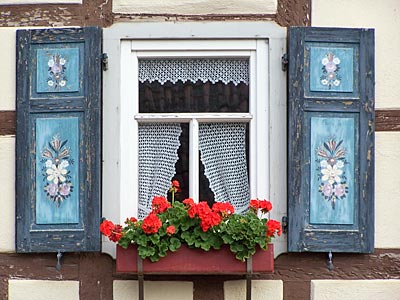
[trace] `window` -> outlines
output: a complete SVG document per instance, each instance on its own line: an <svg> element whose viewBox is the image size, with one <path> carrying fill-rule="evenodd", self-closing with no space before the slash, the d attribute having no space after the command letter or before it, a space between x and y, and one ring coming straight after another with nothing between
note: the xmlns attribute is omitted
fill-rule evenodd
<svg viewBox="0 0 400 300"><path fill-rule="evenodd" d="M230 201L238 212L246 210L250 195L256 198L256 191L250 188L256 185L257 174L263 178L267 177L267 157L256 155L262 152L261 145L267 142L268 135L256 130L258 126L267 128L268 112L267 102L261 101L257 103L257 93L252 92L263 88L257 87L265 79L264 89L267 87L268 73L268 44L266 40L220 41L176 41L128 41L123 44L127 63L123 65L122 74L129 69L126 98L132 105L125 127L120 129L127 135L123 140L130 140L135 142L122 148L132 160L132 164L128 167L126 180L133 178L132 184L126 185L126 195L138 195L138 201L134 202L133 212L140 217L147 215L151 208L151 200L154 195L166 195L171 179L176 175L182 179L183 193L197 201L202 200ZM229 88L234 95L231 97L222 91ZM208 199L201 198L200 194L209 194ZM177 166L180 174L175 174L175 162ZM246 136L249 141L246 148Z"/></svg>
<svg viewBox="0 0 400 300"><path fill-rule="evenodd" d="M280 60L285 48L285 31L270 23L215 23L157 23L120 26L104 31L104 47L110 59L109 71L104 72L104 121L103 216L122 223L128 216L144 216L150 208L150 202L154 194L166 194L172 178L179 179L183 189L180 199L191 197L198 200L234 202L237 211L244 211L250 198L270 198L274 204L274 218L279 219L286 214L286 137L285 74L282 70ZM112 252L107 246L105 241L103 249L107 252Z"/></svg>

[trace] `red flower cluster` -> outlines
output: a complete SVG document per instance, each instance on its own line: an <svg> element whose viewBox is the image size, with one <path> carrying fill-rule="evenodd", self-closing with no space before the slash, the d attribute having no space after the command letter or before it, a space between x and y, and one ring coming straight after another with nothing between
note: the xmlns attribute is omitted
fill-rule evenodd
<svg viewBox="0 0 400 300"><path fill-rule="evenodd" d="M143 220L142 226L142 230L147 234L157 233L159 229L162 225L162 223L161 221L154 212L152 212L145 218Z"/></svg>
<svg viewBox="0 0 400 300"><path fill-rule="evenodd" d="M153 211L155 214L162 213L172 206L171 205L165 197L161 196L155 196L152 201L152 207Z"/></svg>
<svg viewBox="0 0 400 300"><path fill-rule="evenodd" d="M274 237L275 235L276 232L278 236L280 236L282 232L281 223L275 220L268 220L267 225L266 223L267 229L267 237Z"/></svg>
<svg viewBox="0 0 400 300"><path fill-rule="evenodd" d="M175 226L171 225L166 228L166 233L169 235L173 235L175 232Z"/></svg>
<svg viewBox="0 0 400 300"><path fill-rule="evenodd" d="M183 203L189 207L188 212L189 218L195 218L197 215L201 221L200 225L203 231L206 232L212 227L220 224L223 218L229 217L230 215L234 213L234 207L229 203L214 203L211 209L208 205L207 202L203 201L197 204L190 198L183 200Z"/></svg>
<svg viewBox="0 0 400 300"><path fill-rule="evenodd" d="M258 211L259 209L264 213L266 213L272 210L272 205L270 201L266 200L250 200L250 209L255 210L253 211Z"/></svg>
<svg viewBox="0 0 400 300"><path fill-rule="evenodd" d="M100 231L112 241L117 243L122 236L122 226L118 224L114 224L114 223L108 220L106 220L102 222L100 226Z"/></svg>
<svg viewBox="0 0 400 300"><path fill-rule="evenodd" d="M226 202L218 202L213 204L212 209L213 211L218 213L224 218L229 216L233 214L234 212L234 208L230 203Z"/></svg>

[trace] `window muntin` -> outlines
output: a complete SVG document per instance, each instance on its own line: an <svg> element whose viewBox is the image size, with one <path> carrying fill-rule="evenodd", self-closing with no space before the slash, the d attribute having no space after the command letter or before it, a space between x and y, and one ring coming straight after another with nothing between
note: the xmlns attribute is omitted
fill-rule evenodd
<svg viewBox="0 0 400 300"><path fill-rule="evenodd" d="M198 126L183 126L185 132L181 137L182 129L178 123L139 123L139 217L143 217L151 211L151 199L156 195L166 195L171 179L179 179L183 191L178 195L182 200L190 196L196 200L206 200L208 203L230 201L239 213L245 211L249 202L248 159L247 126L243 123L233 123L228 115L224 122L211 122L199 121L189 113L203 113L212 112L221 117L226 113L238 112L249 113L249 58L190 58L158 59L138 59L139 71L139 115L143 113L153 113L156 117L158 113L174 113L176 121L182 121L179 112L187 113L184 117L192 117L188 123L198 122ZM200 158L195 167L187 162L194 159L190 154L194 152L194 147L200 151L196 156ZM193 186L198 186L198 194L192 191ZM190 179L195 180L198 184L191 184ZM146 115L140 121L146 121Z"/></svg>

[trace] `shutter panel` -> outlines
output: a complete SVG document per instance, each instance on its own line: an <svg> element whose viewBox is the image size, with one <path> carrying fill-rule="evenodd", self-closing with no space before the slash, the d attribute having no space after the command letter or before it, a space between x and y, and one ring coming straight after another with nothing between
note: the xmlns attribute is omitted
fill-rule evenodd
<svg viewBox="0 0 400 300"><path fill-rule="evenodd" d="M371 253L374 247L374 30L366 29L298 28L289 29L289 143L288 176L289 198L289 251L348 252Z"/></svg>
<svg viewBox="0 0 400 300"><path fill-rule="evenodd" d="M100 235L99 231L100 217L101 99L101 28L72 28L68 29L17 30L17 99L16 174L16 252L100 251Z"/></svg>

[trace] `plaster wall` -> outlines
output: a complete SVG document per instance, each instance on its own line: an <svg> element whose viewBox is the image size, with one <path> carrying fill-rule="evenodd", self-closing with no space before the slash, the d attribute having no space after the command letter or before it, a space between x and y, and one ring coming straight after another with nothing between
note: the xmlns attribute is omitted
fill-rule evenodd
<svg viewBox="0 0 400 300"><path fill-rule="evenodd" d="M16 28L0 28L0 41L2 41L0 44L0 52L2 55L2 59L0 71L0 110L15 110L15 91L16 57L16 49L15 45L16 37Z"/></svg>
<svg viewBox="0 0 400 300"><path fill-rule="evenodd" d="M366 28L375 28L375 35L376 53L375 51L376 105L377 108L400 108L400 86L398 83L398 76L395 75L397 69L400 65L400 57L397 53L400 46L400 37L397 28L400 28L400 2L397 0L385 0L384 2L372 0L352 0L354 1L342 0L329 1L323 0L312 0L312 26L319 27L343 27Z"/></svg>
<svg viewBox="0 0 400 300"><path fill-rule="evenodd" d="M39 280L8 280L9 291L8 298L10 300L23 300L27 299L34 300L48 300L52 299L63 300L79 300L79 281L61 281Z"/></svg>
<svg viewBox="0 0 400 300"><path fill-rule="evenodd" d="M311 280L311 300L353 300L376 299L387 299L396 300L400 299L400 280Z"/></svg>
<svg viewBox="0 0 400 300"><path fill-rule="evenodd" d="M283 300L283 282L280 280L252 280L252 299L256 300L260 300L265 299L265 295L268 295L269 300ZM246 298L246 280L237 280L235 281L226 281L224 284L224 300L240 300Z"/></svg>
<svg viewBox="0 0 400 300"><path fill-rule="evenodd" d="M400 132L376 132L375 157L376 161L375 165L376 169L375 180L375 248L400 248L400 225L398 213L400 209L400 177L398 176L399 160L400 138Z"/></svg>
<svg viewBox="0 0 400 300"><path fill-rule="evenodd" d="M144 281L144 295L147 300L156 300L160 299L169 300L188 300L193 299L193 282L179 282L157 281ZM115 280L113 283L113 290L114 300L124 300L137 299L138 295L138 281L128 280Z"/></svg>
<svg viewBox="0 0 400 300"><path fill-rule="evenodd" d="M116 13L152 14L172 14L185 15L234 14L272 14L276 13L277 5L277 0L204 0L152 0L148 1L138 0L113 0L113 5L112 10Z"/></svg>
<svg viewBox="0 0 400 300"><path fill-rule="evenodd" d="M1 205L0 214L0 237L0 252L15 252L15 194L14 190L15 174L15 137L7 136L2 136L0 139L0 183L1 181L0 190L0 201Z"/></svg>

